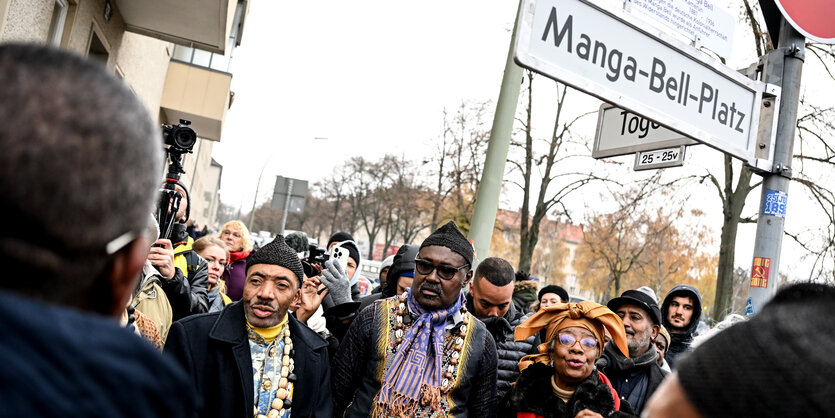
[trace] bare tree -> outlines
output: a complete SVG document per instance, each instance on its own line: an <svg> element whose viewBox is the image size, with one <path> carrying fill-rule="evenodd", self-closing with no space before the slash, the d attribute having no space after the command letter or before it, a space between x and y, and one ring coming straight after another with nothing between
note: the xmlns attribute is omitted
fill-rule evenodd
<svg viewBox="0 0 835 418"><path fill-rule="evenodd" d="M570 138L572 126L589 112L569 119L564 114L567 104L568 86L557 83L557 107L550 138L540 140L534 139L532 122L534 87L534 72L527 70L527 90L524 120L516 119L522 126L523 142L511 141L512 145L520 150L519 157L507 160L511 165L511 171L518 171L522 178L521 183L511 180L507 181L519 187L523 193L521 217L518 271L530 271L532 258L539 239L540 226L545 218L554 207L561 207L561 213L571 218L562 201L591 181L603 179L590 172L586 173L556 170L558 164L579 155L567 153L564 147ZM538 152L538 141L545 147L544 152ZM531 203L531 194L537 190L536 200Z"/></svg>

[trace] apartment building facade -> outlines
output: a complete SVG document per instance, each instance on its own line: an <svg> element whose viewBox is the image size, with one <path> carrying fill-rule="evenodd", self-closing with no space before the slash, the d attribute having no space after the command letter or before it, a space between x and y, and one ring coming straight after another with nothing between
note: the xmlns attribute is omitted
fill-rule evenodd
<svg viewBox="0 0 835 418"><path fill-rule="evenodd" d="M180 179L190 190L192 204L191 217L201 225L215 225L221 172L220 167L211 158L213 144L221 140L222 127L233 96L231 89L231 64L234 50L240 43L248 7L248 0L0 0L0 42L20 41L46 44L70 50L100 62L125 81L160 124L178 124L180 119L189 120L199 138L193 152L184 158L185 175Z"/></svg>

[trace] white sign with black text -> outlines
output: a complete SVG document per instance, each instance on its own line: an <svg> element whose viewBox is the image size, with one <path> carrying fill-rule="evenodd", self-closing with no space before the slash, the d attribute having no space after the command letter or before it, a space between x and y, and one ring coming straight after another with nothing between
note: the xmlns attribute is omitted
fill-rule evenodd
<svg viewBox="0 0 835 418"><path fill-rule="evenodd" d="M635 154L635 159L634 170L636 171L681 166L683 166L686 147L681 145L680 147L671 148L648 151L642 151Z"/></svg>
<svg viewBox="0 0 835 418"><path fill-rule="evenodd" d="M515 46L515 59L518 64L662 124L675 131L750 163L756 163L755 150L762 96L769 86L747 78L692 47L652 29L646 29L626 20L631 16L620 10L608 10L591 0L524 0Z"/></svg>
<svg viewBox="0 0 835 418"><path fill-rule="evenodd" d="M592 158L598 158L609 157L683 145L694 145L700 143L668 129L655 122L623 109L604 103L600 107L594 145L592 149Z"/></svg>
<svg viewBox="0 0 835 418"><path fill-rule="evenodd" d="M732 14L717 6L710 0L631 0L632 10L636 10L650 17L655 21L673 29L679 34L695 42L697 46L702 46L728 59L731 55L733 46L733 37L736 20Z"/></svg>

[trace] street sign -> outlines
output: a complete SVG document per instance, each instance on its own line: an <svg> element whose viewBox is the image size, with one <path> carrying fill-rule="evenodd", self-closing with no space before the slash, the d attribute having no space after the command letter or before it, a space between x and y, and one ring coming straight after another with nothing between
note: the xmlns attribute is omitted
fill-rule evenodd
<svg viewBox="0 0 835 418"><path fill-rule="evenodd" d="M668 129L655 122L623 109L604 102L600 107L597 126L592 154L593 158L601 158L635 153L641 151L647 151L684 145L691 145L700 144L697 141L687 138L676 132Z"/></svg>
<svg viewBox="0 0 835 418"><path fill-rule="evenodd" d="M673 0L631 0L632 10L636 10L648 16L694 42L697 47L702 46L714 52L723 57L728 58L732 54L735 18L732 14L717 6L710 0L700 0L684 2Z"/></svg>
<svg viewBox="0 0 835 418"><path fill-rule="evenodd" d="M630 16L622 11L598 5L595 0L524 0L517 27L515 60L518 64L660 123L673 130L758 167L755 152L763 93L777 94L780 88L747 78L694 48L656 30L628 20Z"/></svg>
<svg viewBox="0 0 835 418"><path fill-rule="evenodd" d="M295 179L278 176L275 184L274 193L271 204L271 208L275 210L280 210L295 213L303 213L307 196L308 182L305 180ZM288 194L291 199L287 202Z"/></svg>
<svg viewBox="0 0 835 418"><path fill-rule="evenodd" d="M637 171L670 167L683 166L686 146L679 146L679 147L647 151L642 151L635 154L635 159L634 170Z"/></svg>
<svg viewBox="0 0 835 418"><path fill-rule="evenodd" d="M835 44L835 3L831 0L775 0L775 2L785 18L797 31L808 39L817 42L829 44Z"/></svg>

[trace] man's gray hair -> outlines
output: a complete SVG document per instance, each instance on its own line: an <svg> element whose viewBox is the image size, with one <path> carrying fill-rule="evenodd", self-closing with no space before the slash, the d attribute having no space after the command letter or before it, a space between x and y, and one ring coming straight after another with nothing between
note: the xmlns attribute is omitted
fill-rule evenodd
<svg viewBox="0 0 835 418"><path fill-rule="evenodd" d="M77 298L89 298L102 291L96 285L109 258L106 244L127 233L144 234L162 174L162 144L160 131L136 96L111 71L100 64L68 52L36 45L8 43L0 46L0 192L3 197L6 228L0 238L0 259L6 270L0 280L0 288L10 289L30 296L61 303Z"/></svg>

